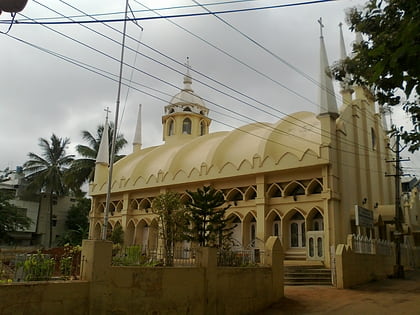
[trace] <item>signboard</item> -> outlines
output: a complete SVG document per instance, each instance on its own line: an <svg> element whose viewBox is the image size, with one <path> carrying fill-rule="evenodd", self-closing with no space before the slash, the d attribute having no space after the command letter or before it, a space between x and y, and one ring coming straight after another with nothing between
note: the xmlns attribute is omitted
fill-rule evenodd
<svg viewBox="0 0 420 315"><path fill-rule="evenodd" d="M357 205L355 205L355 222L356 226L367 227L372 228L374 223L374 218L373 211L367 209Z"/></svg>

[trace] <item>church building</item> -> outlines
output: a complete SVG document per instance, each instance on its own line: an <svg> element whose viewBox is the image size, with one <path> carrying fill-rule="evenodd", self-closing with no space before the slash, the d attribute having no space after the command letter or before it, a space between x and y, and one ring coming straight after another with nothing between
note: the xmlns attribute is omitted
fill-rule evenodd
<svg viewBox="0 0 420 315"><path fill-rule="evenodd" d="M227 211L227 216L231 217L235 225L233 237L236 246L243 249L262 248L268 237L273 235L279 237L285 252L285 259L323 261L326 266L330 266L331 252L338 244L346 243L348 234L360 232L376 238L391 239L390 223L395 215L385 210L394 207L394 178L384 176L394 172L393 164L386 162L393 159L385 124L380 114L376 112L373 96L365 87L341 84L342 103L338 108L333 90L333 82L327 71L328 63L324 40L321 33L320 44L319 112L315 113L305 111L293 113L274 123L259 122L246 125L231 131L209 132L210 123L209 110L201 97L192 90L192 78L188 69L183 81L183 87L165 107L162 121L164 145L141 148L140 118L138 122L132 153L114 164L111 190L108 228L115 229L119 224L124 231L124 245L140 244L150 248L157 247L159 237L157 216L151 212L151 201L160 194L171 191L180 193L184 202L190 198L185 190L195 190L207 184L222 192L231 207ZM108 153L103 149L98 155L94 181L89 185L92 198L92 209L90 213L90 239L100 239L106 199L108 171ZM356 226L355 205L372 212L376 223L372 229ZM342 56L346 56L341 31Z"/></svg>

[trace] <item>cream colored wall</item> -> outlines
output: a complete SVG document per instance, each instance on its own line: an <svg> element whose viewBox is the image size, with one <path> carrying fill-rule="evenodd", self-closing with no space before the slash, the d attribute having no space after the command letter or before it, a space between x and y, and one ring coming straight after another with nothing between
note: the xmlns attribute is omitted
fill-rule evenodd
<svg viewBox="0 0 420 315"><path fill-rule="evenodd" d="M89 300L89 283L86 281L78 281L72 282L68 281L56 282L49 282L16 283L8 285L0 285L0 314L6 315L27 314L35 315L56 314L71 314L78 315L89 314L88 310Z"/></svg>
<svg viewBox="0 0 420 315"><path fill-rule="evenodd" d="M380 116L376 113L373 102L368 97L364 96L362 88L357 88L358 99L353 99L352 103L343 107L337 122L337 138L339 178L340 212L342 212L340 220L341 225L338 243L345 242L347 235L351 233L349 220L354 219L354 205L359 205L376 212L375 204L384 205L394 203L393 177L386 177L384 173L393 174L392 163L385 162L392 160L394 154L387 148L389 141L388 137L382 126ZM374 148L372 142L372 130L374 130L376 139ZM361 204L364 198L368 199L365 205Z"/></svg>
<svg viewBox="0 0 420 315"><path fill-rule="evenodd" d="M395 255L386 256L382 255L364 254L354 253L349 245L339 244L336 250L336 266L337 288L349 288L355 285L365 283L374 280L381 279L393 274L393 267L395 263Z"/></svg>
<svg viewBox="0 0 420 315"><path fill-rule="evenodd" d="M255 313L264 309L284 296L283 281L283 252L278 238L272 237L267 240L264 260L267 265L256 268L220 268L216 266L217 259L216 248L199 248L196 259L200 262L200 266L194 267L111 267L111 258L112 246L111 242L84 240L82 248L82 271L81 278L91 282L89 314L121 313L136 314L194 314L248 314Z"/></svg>

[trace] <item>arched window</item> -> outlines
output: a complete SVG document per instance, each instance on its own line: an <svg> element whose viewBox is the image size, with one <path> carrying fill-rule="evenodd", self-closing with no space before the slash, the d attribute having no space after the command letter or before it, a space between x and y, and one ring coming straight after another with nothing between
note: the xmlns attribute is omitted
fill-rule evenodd
<svg viewBox="0 0 420 315"><path fill-rule="evenodd" d="M371 128L371 135L372 149L375 150L376 148L376 136L375 132L373 128Z"/></svg>
<svg viewBox="0 0 420 315"><path fill-rule="evenodd" d="M191 108L189 107L185 107L183 111L186 112L191 112Z"/></svg>
<svg viewBox="0 0 420 315"><path fill-rule="evenodd" d="M205 134L206 132L206 126L204 121L201 121L200 124L200 134L201 136Z"/></svg>
<svg viewBox="0 0 420 315"><path fill-rule="evenodd" d="M169 121L168 130L168 136L170 136L174 135L174 122L172 119Z"/></svg>
<svg viewBox="0 0 420 315"><path fill-rule="evenodd" d="M192 124L190 119L189 118L185 118L183 121L183 125L182 132L184 134L191 134L191 130Z"/></svg>

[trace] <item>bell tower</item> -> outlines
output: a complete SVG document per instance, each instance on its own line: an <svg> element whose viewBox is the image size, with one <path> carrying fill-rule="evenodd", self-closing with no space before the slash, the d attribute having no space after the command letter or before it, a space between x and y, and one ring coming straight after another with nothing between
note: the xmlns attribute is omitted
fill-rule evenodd
<svg viewBox="0 0 420 315"><path fill-rule="evenodd" d="M169 104L164 109L165 113L162 117L163 133L163 139L165 142L172 141L176 141L190 139L208 134L211 120L208 116L209 111L201 97L195 94L191 87L192 83L192 79L190 73L190 66L187 57L187 70L183 80L184 88L172 98Z"/></svg>

